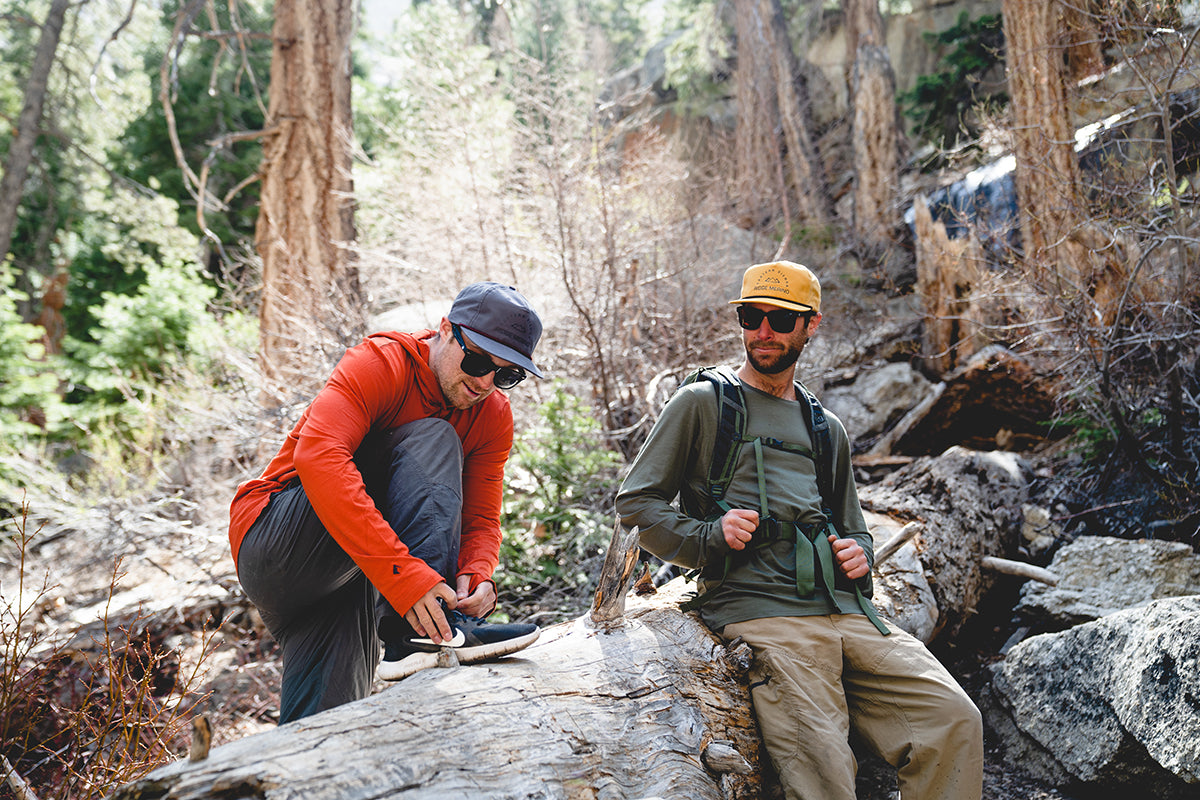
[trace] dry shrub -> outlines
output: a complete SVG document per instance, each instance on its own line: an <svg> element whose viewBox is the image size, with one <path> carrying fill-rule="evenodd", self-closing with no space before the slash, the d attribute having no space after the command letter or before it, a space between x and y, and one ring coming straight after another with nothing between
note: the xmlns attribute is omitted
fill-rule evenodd
<svg viewBox="0 0 1200 800"><path fill-rule="evenodd" d="M14 520L16 531L4 541L14 548L19 568L16 586L5 591L5 603L0 609L0 753L5 760L0 769L6 774L0 797L25 798L21 791L32 791L39 800L102 797L117 786L137 778L187 751L186 729L194 706L205 698L196 691L203 657L183 670L178 651L167 642L167 632L139 612L122 620L110 619L107 610L102 620L64 635L48 630L42 620L48 616L52 588L47 581L32 585L25 554L36 534L27 533L28 506ZM110 586L110 599L120 576L115 569ZM209 642L209 634L200 631L202 641Z"/></svg>

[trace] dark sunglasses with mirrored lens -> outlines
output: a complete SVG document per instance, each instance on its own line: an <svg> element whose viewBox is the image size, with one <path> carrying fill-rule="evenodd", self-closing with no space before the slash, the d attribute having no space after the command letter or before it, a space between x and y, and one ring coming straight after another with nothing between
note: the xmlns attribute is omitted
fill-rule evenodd
<svg viewBox="0 0 1200 800"><path fill-rule="evenodd" d="M456 324L452 324L452 332L464 354L461 363L461 369L468 375L475 377L482 377L491 372L495 372L494 383L496 387L506 390L512 388L525 379L526 373L522 368L515 366L499 366L494 363L489 356L469 350L466 345L460 327Z"/></svg>
<svg viewBox="0 0 1200 800"><path fill-rule="evenodd" d="M753 306L743 305L737 309L740 326L747 330L757 330L761 325L764 318L767 320L771 329L778 333L791 333L795 328L798 318L803 316L808 320L811 316L811 312L803 312L787 309L777 308L770 311L764 311Z"/></svg>

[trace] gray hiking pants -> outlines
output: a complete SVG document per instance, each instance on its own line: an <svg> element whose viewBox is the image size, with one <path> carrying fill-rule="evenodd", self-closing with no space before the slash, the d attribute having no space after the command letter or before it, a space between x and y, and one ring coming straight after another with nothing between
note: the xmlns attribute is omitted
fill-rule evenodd
<svg viewBox="0 0 1200 800"><path fill-rule="evenodd" d="M240 582L282 650L283 670L279 722L284 723L369 695L379 661L381 642L406 631L407 625L322 525L298 480L274 494L241 543L237 568ZM371 498L402 542L454 588L461 529L463 455L459 438L450 424L442 419L420 419L385 433L368 436L354 456Z"/></svg>

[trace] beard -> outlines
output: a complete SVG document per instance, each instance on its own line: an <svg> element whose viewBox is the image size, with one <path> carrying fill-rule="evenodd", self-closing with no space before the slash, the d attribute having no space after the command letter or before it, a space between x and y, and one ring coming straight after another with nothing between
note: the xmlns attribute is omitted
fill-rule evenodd
<svg viewBox="0 0 1200 800"><path fill-rule="evenodd" d="M795 365L803 348L803 344L798 349L787 345L781 351L775 350L770 350L766 352L752 350L750 346L746 346L747 360L756 371L766 375L775 375L790 369Z"/></svg>

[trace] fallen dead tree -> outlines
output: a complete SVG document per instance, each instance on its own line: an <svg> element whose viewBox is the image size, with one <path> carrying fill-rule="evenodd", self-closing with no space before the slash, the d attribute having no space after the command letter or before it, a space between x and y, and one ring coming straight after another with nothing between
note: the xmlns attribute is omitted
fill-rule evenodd
<svg viewBox="0 0 1200 800"><path fill-rule="evenodd" d="M370 697L212 750L207 759L174 763L116 791L111 800L200 800L220 798L439 798L481 794L513 798L679 797L696 798L757 798L771 795L763 785L764 759L746 685L749 648L728 649L692 615L677 608L689 586L680 578L651 595L628 593L637 562L637 535L616 527L591 613L547 630L532 648L496 663L423 671ZM881 595L900 596L886 572L907 558L938 569L937 602L980 602L986 584L981 556L1003 556L1014 533L1007 503L993 503L1021 495L1019 471L1009 459L960 451L909 465L910 479L899 477L867 494L876 511L892 510L889 520L918 520L904 535L917 534L884 563L877 575ZM954 628L971 610L960 607L935 609L939 629ZM999 492L994 478L1009 483Z"/></svg>
<svg viewBox="0 0 1200 800"><path fill-rule="evenodd" d="M309 800L387 797L437 798L486 795L501 797L625 797L758 798L759 741L744 684L745 654L726 650L695 618L676 609L677 597L661 592L648 601L634 601L620 620L595 625L589 616L548 629L537 644L516 657L489 664L423 671L370 697L212 750L207 760L172 764L110 795L115 800L302 797Z"/></svg>

